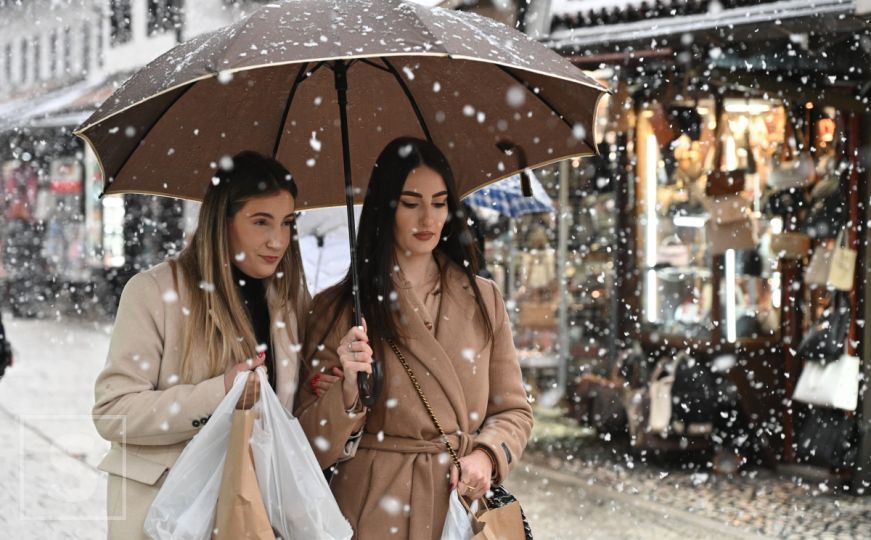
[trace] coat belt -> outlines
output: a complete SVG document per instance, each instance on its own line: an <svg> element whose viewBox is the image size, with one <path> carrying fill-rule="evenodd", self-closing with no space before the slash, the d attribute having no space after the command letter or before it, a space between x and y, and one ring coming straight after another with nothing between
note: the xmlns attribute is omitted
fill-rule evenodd
<svg viewBox="0 0 871 540"><path fill-rule="evenodd" d="M361 439L359 448L390 452L420 454L436 454L447 453L447 449L441 437L433 440L427 440L404 437L390 436L380 436L370 433L365 433ZM449 442L460 457L467 455L474 449L474 436L465 433L448 435Z"/></svg>

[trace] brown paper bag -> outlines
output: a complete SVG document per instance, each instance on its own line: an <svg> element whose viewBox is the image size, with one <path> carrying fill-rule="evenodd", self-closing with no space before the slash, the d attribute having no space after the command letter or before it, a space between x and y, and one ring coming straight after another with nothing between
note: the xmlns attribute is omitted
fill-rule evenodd
<svg viewBox="0 0 871 540"><path fill-rule="evenodd" d="M854 284L855 267L857 255L856 250L847 247L846 236L843 230L839 234L838 239L832 257L828 278L828 284L838 290L845 291L852 291Z"/></svg>
<svg viewBox="0 0 871 540"><path fill-rule="evenodd" d="M221 488L217 505L214 540L234 540L242 538L253 540L276 540L260 491L249 443L257 413L252 409L234 411L226 458L221 483Z"/></svg>
<svg viewBox="0 0 871 540"><path fill-rule="evenodd" d="M515 501L499 508L487 509L482 509L477 516L478 521L483 524L483 529L473 536L473 540L478 540L482 539L491 540L525 540L525 533L521 513L521 508L519 502Z"/></svg>
<svg viewBox="0 0 871 540"><path fill-rule="evenodd" d="M460 501L469 513L471 518L473 535L471 540L522 540L526 538L520 503L516 500L501 507L493 508L488 507L485 499L479 499L479 507L476 513L472 513L469 503L464 497L460 497Z"/></svg>

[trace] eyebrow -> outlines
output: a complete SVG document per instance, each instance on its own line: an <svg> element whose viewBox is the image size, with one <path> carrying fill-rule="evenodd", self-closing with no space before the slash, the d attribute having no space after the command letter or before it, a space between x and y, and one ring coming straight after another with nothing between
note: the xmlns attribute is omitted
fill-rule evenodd
<svg viewBox="0 0 871 540"><path fill-rule="evenodd" d="M250 218L259 217L263 217L267 218L274 219L274 216L272 214L264 212L258 212L249 215ZM287 215L286 215L284 219L286 219L290 218L295 219L295 212Z"/></svg>
<svg viewBox="0 0 871 540"><path fill-rule="evenodd" d="M411 196L420 198L424 197L420 194L415 192L403 191L400 196ZM443 191L432 195L432 198L448 195L448 191Z"/></svg>

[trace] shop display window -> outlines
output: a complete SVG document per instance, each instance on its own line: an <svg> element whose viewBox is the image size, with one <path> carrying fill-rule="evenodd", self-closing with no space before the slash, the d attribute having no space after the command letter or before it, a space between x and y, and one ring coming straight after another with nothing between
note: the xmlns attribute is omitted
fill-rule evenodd
<svg viewBox="0 0 871 540"><path fill-rule="evenodd" d="M711 98L685 103L642 108L636 131L638 223L638 257L642 274L642 311L644 324L651 332L704 340L720 337L730 342L779 337L780 274L769 247L771 235L783 230L783 223L769 218L763 211L769 191L766 186L772 170L777 169L784 145L785 111L779 103L765 100L727 99L718 104Z"/></svg>

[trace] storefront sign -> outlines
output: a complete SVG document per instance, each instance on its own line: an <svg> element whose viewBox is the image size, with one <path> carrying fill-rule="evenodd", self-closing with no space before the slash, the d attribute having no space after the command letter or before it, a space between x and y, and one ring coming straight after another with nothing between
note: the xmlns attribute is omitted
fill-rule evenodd
<svg viewBox="0 0 871 540"><path fill-rule="evenodd" d="M50 188L53 193L62 194L76 194L81 192L82 186L82 171L80 162L74 158L62 158L51 161L51 167Z"/></svg>

